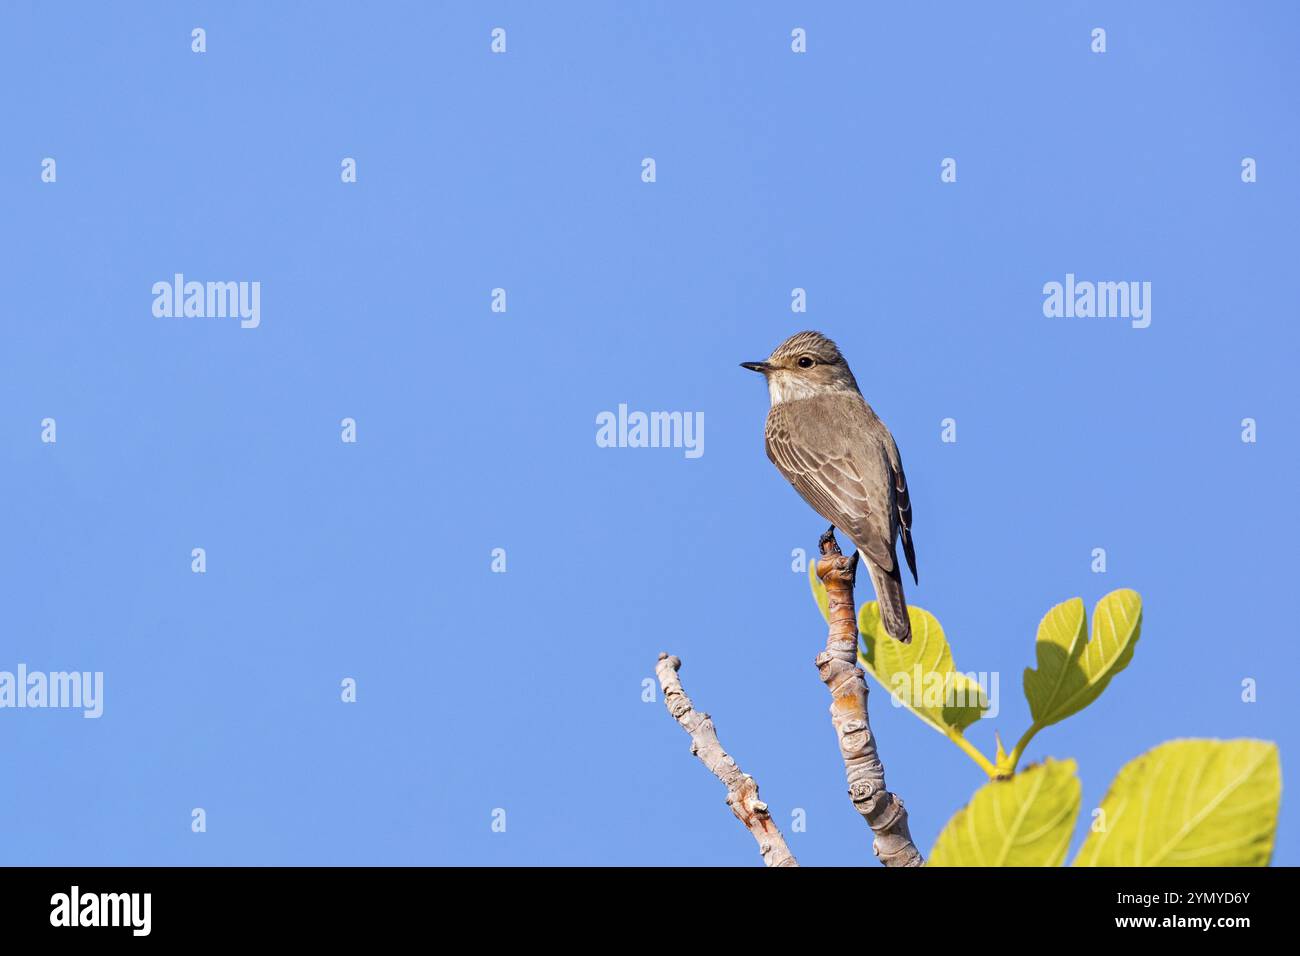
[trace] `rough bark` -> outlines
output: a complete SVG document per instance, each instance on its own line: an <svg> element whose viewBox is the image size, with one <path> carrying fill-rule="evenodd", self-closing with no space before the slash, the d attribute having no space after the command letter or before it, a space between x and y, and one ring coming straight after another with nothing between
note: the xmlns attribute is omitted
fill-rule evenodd
<svg viewBox="0 0 1300 956"><path fill-rule="evenodd" d="M814 660L832 699L830 710L844 762L851 801L875 833L874 852L885 866L923 866L924 858L910 837L906 810L901 799L887 790L883 767L869 723L867 708L868 689L862 669L857 665L858 631L853 592L857 561L843 556L832 532L821 539L817 572L829 597L829 625L826 649Z"/></svg>
<svg viewBox="0 0 1300 956"><path fill-rule="evenodd" d="M765 865L772 867L792 867L798 865L783 836L771 817L767 805L759 799L759 787L752 777L743 773L735 761L722 747L710 716L706 713L696 711L684 690L677 673L681 665L679 658L661 652L655 669L668 711L692 738L691 752L727 787L727 803L735 815L757 840Z"/></svg>

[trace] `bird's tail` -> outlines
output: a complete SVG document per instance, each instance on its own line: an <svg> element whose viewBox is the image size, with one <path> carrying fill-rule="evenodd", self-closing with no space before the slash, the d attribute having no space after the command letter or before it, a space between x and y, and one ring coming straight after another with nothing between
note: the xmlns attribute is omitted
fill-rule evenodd
<svg viewBox="0 0 1300 956"><path fill-rule="evenodd" d="M882 622L888 634L902 643L907 644L911 642L911 631L907 607L904 595L899 567L896 560L893 572L887 572L863 556L862 561L867 565L878 600Z"/></svg>

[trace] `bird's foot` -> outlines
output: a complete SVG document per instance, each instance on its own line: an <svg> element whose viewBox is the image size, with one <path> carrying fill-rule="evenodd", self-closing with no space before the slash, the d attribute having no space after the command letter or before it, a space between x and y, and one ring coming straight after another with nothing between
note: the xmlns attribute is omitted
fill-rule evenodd
<svg viewBox="0 0 1300 956"><path fill-rule="evenodd" d="M850 586L854 586L856 579L856 573L859 561L859 553L855 546L850 556L844 556L835 537L835 528L833 524L819 539L819 550L823 559L831 558L834 562L832 566Z"/></svg>

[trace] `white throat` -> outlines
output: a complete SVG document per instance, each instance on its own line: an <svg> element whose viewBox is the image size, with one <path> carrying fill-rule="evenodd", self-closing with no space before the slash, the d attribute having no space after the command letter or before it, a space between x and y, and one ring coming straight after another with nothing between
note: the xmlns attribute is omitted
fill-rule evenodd
<svg viewBox="0 0 1300 956"><path fill-rule="evenodd" d="M783 402L809 398L820 393L834 389L819 385L784 370L768 373L767 380L771 405L775 406Z"/></svg>

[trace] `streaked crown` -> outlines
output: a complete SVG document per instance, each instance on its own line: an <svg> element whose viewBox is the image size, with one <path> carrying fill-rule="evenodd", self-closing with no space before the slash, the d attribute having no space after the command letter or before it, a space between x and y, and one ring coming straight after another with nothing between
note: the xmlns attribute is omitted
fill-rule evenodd
<svg viewBox="0 0 1300 956"><path fill-rule="evenodd" d="M821 365L834 365L842 361L842 357L834 341L817 331L802 331L791 336L779 345L771 354L768 361L774 365L785 366L794 364L800 356L809 356Z"/></svg>
<svg viewBox="0 0 1300 956"><path fill-rule="evenodd" d="M763 372L766 377L772 404L801 399L832 392L858 391L857 382L835 343L820 332L804 331L795 334L779 345L765 363L745 363L746 367Z"/></svg>

